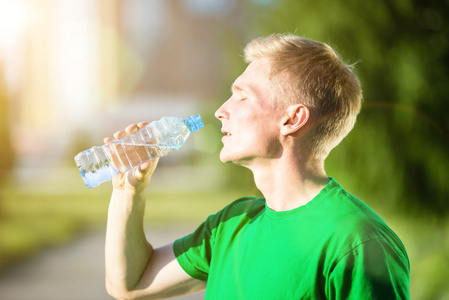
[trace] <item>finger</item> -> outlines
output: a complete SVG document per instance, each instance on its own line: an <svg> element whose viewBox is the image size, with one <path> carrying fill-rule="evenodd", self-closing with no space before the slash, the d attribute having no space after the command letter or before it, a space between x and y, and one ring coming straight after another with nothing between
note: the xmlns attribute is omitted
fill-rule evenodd
<svg viewBox="0 0 449 300"><path fill-rule="evenodd" d="M139 129L137 125L136 124L132 124L128 126L125 130L127 134L130 134L135 132Z"/></svg>
<svg viewBox="0 0 449 300"><path fill-rule="evenodd" d="M124 131L116 131L118 132L114 133L114 137L115 139L119 139L126 135L127 133Z"/></svg>
<svg viewBox="0 0 449 300"><path fill-rule="evenodd" d="M104 144L106 144L114 140L113 138L108 137L104 139Z"/></svg>
<svg viewBox="0 0 449 300"><path fill-rule="evenodd" d="M145 127L150 123L147 122L141 122L137 124L137 125L139 129L143 129Z"/></svg>

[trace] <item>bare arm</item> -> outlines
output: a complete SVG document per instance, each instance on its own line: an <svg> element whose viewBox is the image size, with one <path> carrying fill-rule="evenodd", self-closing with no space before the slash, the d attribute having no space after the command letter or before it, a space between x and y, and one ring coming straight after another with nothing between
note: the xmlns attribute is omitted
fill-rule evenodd
<svg viewBox="0 0 449 300"><path fill-rule="evenodd" d="M125 174L117 175L113 180L113 191L109 207L106 238L105 254L106 272L106 287L111 296L120 299L161 299L180 295L205 289L205 282L191 278L179 265L173 253L172 244L154 250L145 237L143 220L145 208L145 190L157 165L157 159L150 162L145 163L129 171ZM115 139L120 138L137 130L144 127L148 123L140 123L136 125L129 125L125 131L120 131L113 135ZM110 142L112 138L106 138L105 143Z"/></svg>

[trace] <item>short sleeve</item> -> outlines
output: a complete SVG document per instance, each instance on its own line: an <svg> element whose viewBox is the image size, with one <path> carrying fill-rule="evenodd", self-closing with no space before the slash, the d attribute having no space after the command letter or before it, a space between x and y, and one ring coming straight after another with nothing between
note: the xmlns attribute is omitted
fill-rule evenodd
<svg viewBox="0 0 449 300"><path fill-rule="evenodd" d="M258 214L259 211L265 207L265 201L256 197L245 197L236 200L215 214L210 215L193 233L174 242L173 249L175 255L179 263L186 273L196 279L207 281L214 252L214 248L219 248L218 243L225 249L229 245L225 242L229 237L233 237L236 227L240 226L242 219L246 222ZM220 237L218 242L217 234Z"/></svg>
<svg viewBox="0 0 449 300"><path fill-rule="evenodd" d="M373 239L359 245L347 253L339 260L329 276L327 286L327 299L410 299L409 290L409 265L408 258L404 256L400 249L396 249L378 239Z"/></svg>
<svg viewBox="0 0 449 300"><path fill-rule="evenodd" d="M173 251L181 267L192 277L196 279L207 281L212 254L213 240L213 234L212 234L214 226L213 224L214 216L210 216L191 234L177 240L173 243Z"/></svg>

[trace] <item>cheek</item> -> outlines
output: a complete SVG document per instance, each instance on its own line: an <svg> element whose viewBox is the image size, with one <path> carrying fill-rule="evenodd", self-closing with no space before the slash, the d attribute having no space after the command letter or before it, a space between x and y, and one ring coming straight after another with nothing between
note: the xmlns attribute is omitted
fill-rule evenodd
<svg viewBox="0 0 449 300"><path fill-rule="evenodd" d="M260 143L262 147L269 149L276 147L277 149L279 142L279 130L280 130L275 124L271 124L268 122L262 122L255 127L253 133L253 138Z"/></svg>
<svg viewBox="0 0 449 300"><path fill-rule="evenodd" d="M248 134L250 135L247 140L248 144L250 144L258 150L260 150L266 152L270 151L270 149L275 148L277 148L278 140L277 135L273 134L275 133L267 130L262 126L257 128L256 128Z"/></svg>

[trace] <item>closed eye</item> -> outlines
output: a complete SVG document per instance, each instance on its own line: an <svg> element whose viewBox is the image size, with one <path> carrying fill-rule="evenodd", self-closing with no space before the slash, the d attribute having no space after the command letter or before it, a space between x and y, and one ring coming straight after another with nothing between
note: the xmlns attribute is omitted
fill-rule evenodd
<svg viewBox="0 0 449 300"><path fill-rule="evenodd" d="M248 99L246 94L246 90L234 84L231 87L231 91L233 96L237 97L238 100L243 101Z"/></svg>

